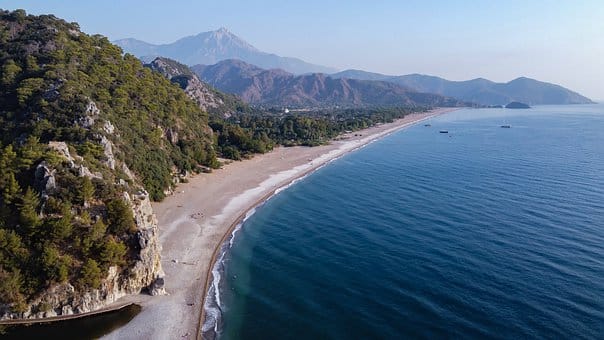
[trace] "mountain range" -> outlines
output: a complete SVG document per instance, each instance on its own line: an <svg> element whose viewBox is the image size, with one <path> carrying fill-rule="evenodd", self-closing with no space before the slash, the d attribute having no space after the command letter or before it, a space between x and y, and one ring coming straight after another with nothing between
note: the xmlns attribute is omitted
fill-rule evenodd
<svg viewBox="0 0 604 340"><path fill-rule="evenodd" d="M375 81L332 77L322 73L295 75L279 69L272 69L268 70L237 60L232 59L222 61L213 65L197 65L190 67L201 79L222 91L239 95L243 100L251 104L273 106L306 107L401 106L461 106L467 104L453 98L431 93L422 93L387 81Z"/></svg>
<svg viewBox="0 0 604 340"><path fill-rule="evenodd" d="M146 62L150 62L158 56L167 57L188 65L203 64L213 64L226 59L239 59L263 68L279 68L295 74L312 73L334 73L337 69L311 64L296 58L284 57L261 51L234 34L225 28L220 29L182 38L172 43L157 45L131 38L118 40L113 42L125 51L134 55Z"/></svg>
<svg viewBox="0 0 604 340"><path fill-rule="evenodd" d="M506 83L498 83L482 78L464 81L452 81L433 76L413 74L398 76L392 76L358 70L346 70L332 75L332 77L390 82L423 92L434 93L484 105L504 105L513 101L523 102L532 105L567 104L582 104L593 103L590 99L561 86L524 77L518 78Z"/></svg>
<svg viewBox="0 0 604 340"><path fill-rule="evenodd" d="M225 79L223 74L219 81L208 74L202 77L220 89L241 95L251 103L267 103L290 102L295 105L314 104L328 100L350 104L373 101L361 100L358 92L353 95L348 87L372 89L380 88L387 92L402 92L401 87L421 93L432 93L482 105L504 105L515 100L532 105L559 104L576 104L593 103L590 99L561 86L523 77L518 78L506 83L499 83L481 78L464 81L452 81L429 75L414 74L395 76L356 70L349 70L338 72L332 68L311 64L296 58L283 57L261 51L225 28L214 31L205 32L192 36L186 37L169 44L157 45L134 39L122 39L114 42L126 52L133 54L147 63L159 56L167 57L188 65L210 65L231 59L238 59L252 66L247 66L230 62L215 68L224 71L224 66L236 67L230 71L243 73L231 79ZM323 91L308 91L313 86L340 91L340 99L331 98ZM266 73L254 72L254 84L248 84L243 79L249 80L253 64ZM274 86L295 86L297 94L292 93L291 88L268 90ZM371 85L356 80L383 82ZM289 99L278 100L277 95L289 95ZM292 82L292 75L304 75L295 80L299 83ZM384 82L398 85L398 88L383 84ZM307 75L314 73L324 73L328 75ZM384 97L383 102L394 102ZM324 97L309 98L316 95ZM239 80L244 83L236 84Z"/></svg>

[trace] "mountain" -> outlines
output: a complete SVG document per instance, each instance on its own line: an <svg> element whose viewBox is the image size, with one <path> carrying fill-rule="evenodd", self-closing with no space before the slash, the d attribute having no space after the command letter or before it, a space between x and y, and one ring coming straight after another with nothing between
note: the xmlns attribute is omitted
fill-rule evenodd
<svg viewBox="0 0 604 340"><path fill-rule="evenodd" d="M121 49L102 36L82 33L76 23L68 23L51 15L32 16L19 9L12 12L0 10L0 168L0 319L38 318L87 312L101 308L127 294L135 294L145 290L152 294L163 293L163 280L157 222L150 201L162 199L184 173L218 166L208 115L177 86L158 73L146 68L132 55L122 55Z"/></svg>
<svg viewBox="0 0 604 340"><path fill-rule="evenodd" d="M331 73L335 71L334 69L308 63L296 58L283 57L261 51L224 28L218 30L206 32L183 38L169 44L156 45L133 39L122 39L113 42L126 51L148 62L159 56L170 58L187 65L204 64L214 64L225 59L239 59L266 69L279 68L297 74L318 72Z"/></svg>
<svg viewBox="0 0 604 340"><path fill-rule="evenodd" d="M451 81L433 76L414 74L399 76L392 76L356 70L348 70L330 75L336 78L343 78L386 81L414 89L421 92L434 93L484 105L504 105L515 100L533 105L564 104L580 104L593 103L590 99L561 86L528 78L521 77L506 83L498 83L481 78L465 81Z"/></svg>
<svg viewBox="0 0 604 340"><path fill-rule="evenodd" d="M369 72L361 70L352 69L348 69L337 73L331 74L332 77L337 78L346 78L353 79L368 80L383 81L387 80L393 76L390 76L378 73Z"/></svg>
<svg viewBox="0 0 604 340"><path fill-rule="evenodd" d="M464 81L451 81L433 76L414 74L394 76L357 70L346 70L335 74L333 69L307 63L299 59L283 57L261 51L224 28L221 29L183 38L170 44L156 45L133 39L122 39L114 42L126 52L133 54L146 62L150 62L158 56L167 57L188 65L212 65L224 60L237 59L265 70L280 69L296 75L312 73L325 73L336 79L351 79L389 82L420 92L437 94L483 105L504 105L513 101L525 102L531 105L556 104L575 104L592 103L590 99L561 86L522 77L503 84L480 78Z"/></svg>
<svg viewBox="0 0 604 340"><path fill-rule="evenodd" d="M237 94L248 103L260 105L297 107L372 106L453 106L464 105L460 101L435 94L421 93L389 82L360 80L343 78L334 78L320 73L316 74L296 75L277 69L266 70L239 60L225 60L213 65L197 65L190 68L205 81L222 91Z"/></svg>
<svg viewBox="0 0 604 340"><path fill-rule="evenodd" d="M158 57L145 66L161 74L172 82L178 84L190 98L194 100L202 110L210 113L214 113L222 117L230 117L233 113L248 111L249 109L248 105L235 95L225 93L218 91L203 81L185 65L171 59L162 57Z"/></svg>

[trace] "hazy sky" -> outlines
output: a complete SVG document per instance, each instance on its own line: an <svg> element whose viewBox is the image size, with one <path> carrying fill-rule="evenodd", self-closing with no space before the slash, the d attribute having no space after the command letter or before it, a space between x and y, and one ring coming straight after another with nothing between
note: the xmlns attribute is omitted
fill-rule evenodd
<svg viewBox="0 0 604 340"><path fill-rule="evenodd" d="M360 1L302 0L233 1L225 0L202 1L108 0L98 1L66 0L60 1L0 0L0 8L7 9L23 8L33 14L51 13L70 21L77 21L86 33L101 33L112 40L131 37L154 43L168 43L185 36L225 27L263 51L299 58L309 62L344 69L353 68L389 74L423 73L455 80L463 80L482 77L497 81L508 81L519 76L525 76L566 86L594 99L604 99L604 0L580 1L535 1L531 0L483 1L418 1L388 0Z"/></svg>

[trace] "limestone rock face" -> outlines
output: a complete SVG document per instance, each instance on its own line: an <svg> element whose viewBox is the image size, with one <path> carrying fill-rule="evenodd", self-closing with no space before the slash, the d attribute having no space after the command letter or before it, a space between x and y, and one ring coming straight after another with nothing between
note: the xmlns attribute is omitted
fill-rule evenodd
<svg viewBox="0 0 604 340"><path fill-rule="evenodd" d="M56 181L55 176L56 170L50 168L46 162L42 162L36 167L35 174L35 186L38 191L42 193L46 193L52 191L56 188Z"/></svg>
<svg viewBox="0 0 604 340"><path fill-rule="evenodd" d="M61 156L67 160L70 168L73 168L77 170L80 177L88 177L91 179L97 178L98 179L102 179L102 174L97 172L98 173L92 173L88 168L81 164L77 164L83 160L80 156L73 157L70 152L68 145L64 142L51 141L48 144L50 148L55 150ZM111 152L111 158L113 155Z"/></svg>
<svg viewBox="0 0 604 340"><path fill-rule="evenodd" d="M106 158L105 164L112 170L116 169L115 168L116 161L113 152L113 143L108 139L104 136L101 137L101 142L100 142L103 147L104 151L104 154Z"/></svg>
<svg viewBox="0 0 604 340"><path fill-rule="evenodd" d="M9 312L8 307L0 305L0 320L13 319L31 319L90 312L103 308L128 294L137 294L145 291L152 295L161 295L166 293L164 287L164 274L160 259L161 247L158 236L158 222L151 206L148 194L142 191L132 197L125 193L124 197L130 204L133 210L136 224L138 230L136 235L140 249L138 251L136 263L128 268L110 267L107 275L99 289L92 289L84 292L78 291L71 283L65 283L53 286L30 302L26 311L22 313L15 313Z"/></svg>
<svg viewBox="0 0 604 340"><path fill-rule="evenodd" d="M100 113L100 111L96 105L96 103L92 101L89 101L83 116L76 121L76 123L84 128L89 129L93 126Z"/></svg>
<svg viewBox="0 0 604 340"><path fill-rule="evenodd" d="M158 57L148 64L146 66L160 73L173 82L178 84L190 98L194 100L202 110L207 111L212 108L217 108L224 105L224 101L210 88L210 86L202 81L186 66L168 58ZM225 112L226 116L231 114Z"/></svg>
<svg viewBox="0 0 604 340"><path fill-rule="evenodd" d="M48 143L49 147L53 149L63 157L71 164L73 164L74 160L74 159L71 155L67 143L63 142L52 141Z"/></svg>
<svg viewBox="0 0 604 340"><path fill-rule="evenodd" d="M110 135L114 133L115 129L115 128L111 122L110 121L106 121L103 125L103 127L102 128L105 133L110 134Z"/></svg>
<svg viewBox="0 0 604 340"><path fill-rule="evenodd" d="M173 82L177 82L184 90L187 95L191 98L196 101L199 106L202 110L206 111L211 108L215 108L221 105L223 105L223 101L219 98L209 89L207 85L200 81L198 77L195 75L191 77L173 77L172 80Z"/></svg>

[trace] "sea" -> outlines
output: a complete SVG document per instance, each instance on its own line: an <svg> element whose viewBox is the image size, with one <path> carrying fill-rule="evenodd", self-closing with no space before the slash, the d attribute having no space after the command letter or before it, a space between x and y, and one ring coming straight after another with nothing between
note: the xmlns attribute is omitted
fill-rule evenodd
<svg viewBox="0 0 604 340"><path fill-rule="evenodd" d="M278 193L253 211L225 244L214 269L214 281L205 311L211 315L204 326L204 337L224 339L389 339L412 338L478 338L507 339L531 338L604 339L604 104L587 105L539 106L526 110L496 109L460 109L403 129L333 162Z"/></svg>

